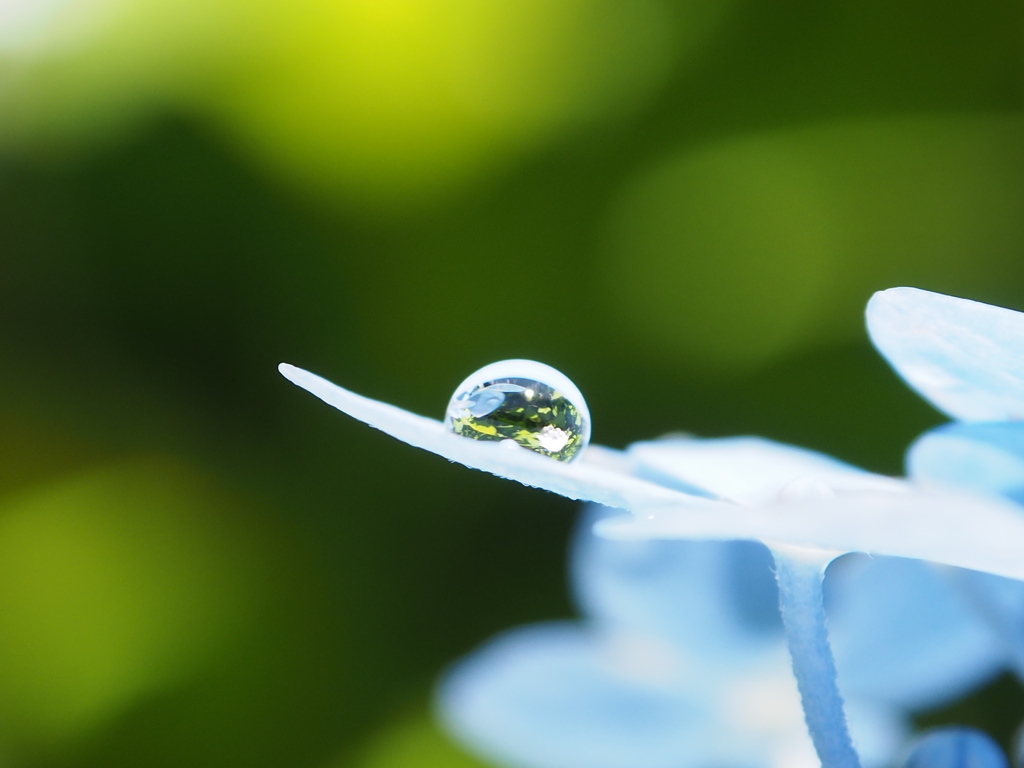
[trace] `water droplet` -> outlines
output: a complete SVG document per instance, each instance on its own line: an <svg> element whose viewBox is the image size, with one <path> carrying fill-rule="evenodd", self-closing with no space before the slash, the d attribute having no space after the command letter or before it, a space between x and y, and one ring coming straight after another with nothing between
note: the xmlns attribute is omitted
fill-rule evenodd
<svg viewBox="0 0 1024 768"><path fill-rule="evenodd" d="M446 424L456 434L473 439L494 441L511 440L521 446L561 461L569 461L576 457L589 441L590 433L589 411L580 391L565 375L547 365L527 360L507 360L488 365L469 376L456 390L448 406Z"/></svg>

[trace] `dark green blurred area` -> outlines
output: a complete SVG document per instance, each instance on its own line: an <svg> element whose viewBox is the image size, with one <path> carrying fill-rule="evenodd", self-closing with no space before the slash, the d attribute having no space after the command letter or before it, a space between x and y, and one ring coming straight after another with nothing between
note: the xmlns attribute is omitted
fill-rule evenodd
<svg viewBox="0 0 1024 768"><path fill-rule="evenodd" d="M457 766L462 759L421 721L429 687L443 666L491 634L522 622L572 614L564 580L565 545L577 506L419 453L326 408L276 374L281 360L308 368L352 390L439 417L455 385L474 369L501 358L534 357L566 372L588 397L596 442L616 447L678 429L706 436L753 433L826 451L873 470L900 473L903 449L919 432L944 420L899 382L865 340L860 311L873 290L907 284L1024 309L1024 3L766 2L739 0L709 38L628 115L583 123L460 190L411 209L373 210L273 181L203 120L168 109L115 139L56 163L10 152L0 163L0 763L28 766ZM1020 707L1018 690L1003 683L987 695L1012 707Z"/></svg>

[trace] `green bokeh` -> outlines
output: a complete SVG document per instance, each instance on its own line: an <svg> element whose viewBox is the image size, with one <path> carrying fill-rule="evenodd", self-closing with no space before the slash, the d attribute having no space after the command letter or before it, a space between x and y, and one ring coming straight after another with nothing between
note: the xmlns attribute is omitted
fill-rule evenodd
<svg viewBox="0 0 1024 768"><path fill-rule="evenodd" d="M748 367L817 344L856 339L863 335L861 316L864 299L880 286L906 284L1012 303L1024 236L1024 121L1019 117L944 116L848 121L717 142L685 152L642 176L623 196L612 219L607 275L611 309L652 354L707 368Z"/></svg>
<svg viewBox="0 0 1024 768"><path fill-rule="evenodd" d="M331 768L487 768L487 764L475 758L453 743L450 737L442 732L429 713L420 713L403 718L372 736L363 750L354 760L340 762Z"/></svg>
<svg viewBox="0 0 1024 768"><path fill-rule="evenodd" d="M873 290L907 283L1024 309L1024 7L1015 1L813 4L810 0L650 3L610 14L607 4L565 0L551 26L528 28L545 4L524 4L510 27L464 25L438 55L468 51L493 67L472 74L493 111L485 128L433 98L437 60L416 58L431 27L394 17L406 37L333 56L345 39L330 3L232 5L138 1L134 20L106 42L50 54L0 51L4 134L0 180L0 763L43 768L245 768L457 764L468 759L405 703L424 699L442 667L495 632L526 621L572 615L564 583L566 544L577 505L417 453L324 407L277 376L281 360L308 367L360 392L439 418L463 377L495 359L533 357L565 371L587 396L595 443L618 446L676 429L706 435L755 433L820 449L881 472L900 473L905 445L942 418L903 386L865 341L862 307ZM1004 685L969 701L970 718L1002 734L1024 713ZM356 54L396 67L354 72Z"/></svg>
<svg viewBox="0 0 1024 768"><path fill-rule="evenodd" d="M60 742L96 728L147 695L174 686L225 653L251 628L257 601L253 562L258 553L245 551L230 530L218 530L218 513L224 502L203 478L171 462L150 459L90 472L11 498L0 513L0 715L5 733L33 743Z"/></svg>

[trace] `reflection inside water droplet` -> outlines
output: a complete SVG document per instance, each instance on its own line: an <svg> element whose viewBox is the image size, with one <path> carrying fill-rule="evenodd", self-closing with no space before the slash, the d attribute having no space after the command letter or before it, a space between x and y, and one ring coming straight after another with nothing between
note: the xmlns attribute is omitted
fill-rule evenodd
<svg viewBox="0 0 1024 768"><path fill-rule="evenodd" d="M569 461L576 457L590 440L589 412L581 393L567 377L549 366L529 360L506 360L486 366L468 377L456 390L448 406L446 423L451 431L463 437L491 441L512 440L521 446L561 461Z"/></svg>

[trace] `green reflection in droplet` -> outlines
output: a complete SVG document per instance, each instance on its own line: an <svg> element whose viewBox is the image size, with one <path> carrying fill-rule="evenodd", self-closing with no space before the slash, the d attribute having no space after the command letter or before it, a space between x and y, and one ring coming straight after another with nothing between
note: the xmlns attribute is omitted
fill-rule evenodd
<svg viewBox="0 0 1024 768"><path fill-rule="evenodd" d="M523 378L503 378L482 383L470 390L457 393L448 407L449 428L458 435L474 439L498 441L509 439L528 449L562 461L568 461L574 458L585 445L585 419L576 406L559 391L541 382Z"/></svg>

